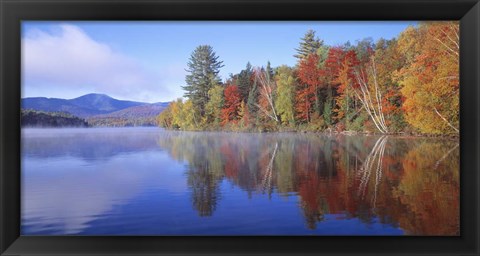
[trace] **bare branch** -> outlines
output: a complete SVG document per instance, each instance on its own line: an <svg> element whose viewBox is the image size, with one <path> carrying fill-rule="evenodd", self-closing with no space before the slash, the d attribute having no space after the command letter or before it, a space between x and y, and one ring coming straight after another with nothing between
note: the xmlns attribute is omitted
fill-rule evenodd
<svg viewBox="0 0 480 256"><path fill-rule="evenodd" d="M447 48L448 51L446 51L451 53L449 54L453 54L457 56L458 58L459 54L458 51L456 51L451 48L444 43L439 39L435 37L434 39L441 43L445 48Z"/></svg>
<svg viewBox="0 0 480 256"><path fill-rule="evenodd" d="M448 120L439 113L436 107L433 107L434 110L439 117L444 121L453 129L458 133L459 133L459 130L452 125Z"/></svg>

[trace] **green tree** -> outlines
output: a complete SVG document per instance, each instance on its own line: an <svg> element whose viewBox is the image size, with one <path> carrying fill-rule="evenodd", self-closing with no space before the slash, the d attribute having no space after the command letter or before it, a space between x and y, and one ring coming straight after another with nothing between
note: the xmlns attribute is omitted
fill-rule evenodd
<svg viewBox="0 0 480 256"><path fill-rule="evenodd" d="M317 54L318 51L323 44L323 40L318 39L318 37L315 37L315 31L313 30L308 30L304 36L301 40L300 45L298 49L294 49L298 52L293 56L300 60L304 59L311 54Z"/></svg>
<svg viewBox="0 0 480 256"><path fill-rule="evenodd" d="M245 69L240 72L237 76L237 84L240 94L241 100L247 103L250 90L253 84L252 78L253 76L253 70L251 65L250 62L248 62Z"/></svg>
<svg viewBox="0 0 480 256"><path fill-rule="evenodd" d="M258 93L259 95L258 88L258 82L257 77L254 72L254 74L253 83L248 95L247 103L248 111L253 114L255 114L256 113L258 109L256 105L258 101Z"/></svg>
<svg viewBox="0 0 480 256"><path fill-rule="evenodd" d="M272 68L271 67L270 60L269 62L268 60L267 65L265 69L265 73L267 77L266 78L270 80L273 80L274 78L274 72Z"/></svg>
<svg viewBox="0 0 480 256"><path fill-rule="evenodd" d="M220 84L221 82L219 75L220 68L223 67L223 62L218 60L219 58L213 50L212 46L206 45L200 45L192 53L188 63L188 68L186 71L190 74L186 75L186 85L182 87L185 91L184 96L192 100L193 105L199 110L201 115L203 116L205 112L205 106L209 99L208 91L214 86Z"/></svg>
<svg viewBox="0 0 480 256"><path fill-rule="evenodd" d="M275 106L283 124L290 125L294 125L295 123L294 114L295 116L295 97L296 79L294 75L294 70L287 66L283 65L283 66L278 67L276 76L277 84L277 93L276 95Z"/></svg>
<svg viewBox="0 0 480 256"><path fill-rule="evenodd" d="M355 47L355 51L359 60L361 63L365 63L369 62L370 58L370 57L374 52L374 46L373 39L370 37L357 41L357 45Z"/></svg>
<svg viewBox="0 0 480 256"><path fill-rule="evenodd" d="M326 45L321 45L317 51L317 53L316 53L319 57L319 65L322 69L325 64L326 59L328 58L328 54L330 49L330 47Z"/></svg>

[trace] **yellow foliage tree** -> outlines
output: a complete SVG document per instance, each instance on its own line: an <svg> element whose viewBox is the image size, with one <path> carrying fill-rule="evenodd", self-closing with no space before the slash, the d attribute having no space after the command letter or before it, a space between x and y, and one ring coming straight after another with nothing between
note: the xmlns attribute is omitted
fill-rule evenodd
<svg viewBox="0 0 480 256"><path fill-rule="evenodd" d="M409 55L411 59L407 59L407 65L396 74L402 87L401 91L406 100L403 105L406 119L412 126L418 128L421 132L438 134L447 133L458 133L459 121L459 26L457 22L430 22L419 25L415 32L410 28L400 35L398 45L399 51Z"/></svg>
<svg viewBox="0 0 480 256"><path fill-rule="evenodd" d="M223 107L224 100L223 97L224 91L223 93L224 88L223 87L219 85L215 85L215 86L211 88L208 92L209 97L209 101L207 102L206 107L205 123L210 124L210 123L215 127L213 128L218 128L222 119L221 118L221 110Z"/></svg>
<svg viewBox="0 0 480 256"><path fill-rule="evenodd" d="M188 99L183 105L182 113L183 119L180 126L183 130L194 130L198 128L199 126L197 110L194 105L192 100Z"/></svg>
<svg viewBox="0 0 480 256"><path fill-rule="evenodd" d="M171 108L173 103L173 102L169 104L168 107L159 114L156 119L157 123L158 126L166 128L173 128L173 117Z"/></svg>
<svg viewBox="0 0 480 256"><path fill-rule="evenodd" d="M294 117L295 113L294 107L295 103L295 97L296 79L294 75L294 70L287 66L283 65L278 68L276 78L277 86L277 90L275 103L275 107L281 120L282 124L287 125L294 125L295 121Z"/></svg>

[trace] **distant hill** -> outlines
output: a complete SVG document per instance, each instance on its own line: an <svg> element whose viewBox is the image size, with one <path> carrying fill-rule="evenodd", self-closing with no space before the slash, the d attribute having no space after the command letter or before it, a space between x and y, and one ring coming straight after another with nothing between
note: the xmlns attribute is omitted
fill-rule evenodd
<svg viewBox="0 0 480 256"><path fill-rule="evenodd" d="M86 95L72 99L64 99L52 98L38 97L26 98L22 99L22 109L29 109L52 112L66 112L79 117L87 117L95 115L110 113L130 107L143 105L148 103L130 101L118 100L103 94L88 94Z"/></svg>
<svg viewBox="0 0 480 256"><path fill-rule="evenodd" d="M88 94L77 98L71 99L47 98L43 97L26 98L22 99L22 109L30 109L39 111L54 112L66 112L78 117L86 119L90 126L152 126L156 125L156 116L164 110L168 106L169 102L149 103L130 101L118 100L103 94Z"/></svg>
<svg viewBox="0 0 480 256"><path fill-rule="evenodd" d="M71 114L59 112L49 112L30 110L21 110L21 126L24 127L88 127L88 123L83 119L71 115Z"/></svg>
<svg viewBox="0 0 480 256"><path fill-rule="evenodd" d="M109 117L128 118L143 117L156 116L162 112L169 104L170 103L154 103L152 104L148 104L137 106L131 107L117 111L106 114L93 116L96 117Z"/></svg>
<svg viewBox="0 0 480 256"><path fill-rule="evenodd" d="M92 116L87 118L88 123L92 126L111 126L115 127L122 126L157 126L156 117L167 107L169 103L155 103L151 104L147 104L139 106L136 106L124 109L107 114L98 115Z"/></svg>
<svg viewBox="0 0 480 256"><path fill-rule="evenodd" d="M131 101L119 100L113 98L107 95L103 94L88 94L83 96L70 100L71 103L77 106L84 108L93 109L102 112L108 113L120 110L131 107L143 105L148 103Z"/></svg>

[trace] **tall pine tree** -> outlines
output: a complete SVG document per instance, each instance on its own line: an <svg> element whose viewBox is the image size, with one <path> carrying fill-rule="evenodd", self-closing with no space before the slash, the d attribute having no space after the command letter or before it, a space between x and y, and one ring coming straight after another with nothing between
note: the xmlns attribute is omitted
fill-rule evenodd
<svg viewBox="0 0 480 256"><path fill-rule="evenodd" d="M315 31L309 29L301 40L300 45L298 49L296 49L297 53L294 57L298 58L299 65L303 61L304 61L313 56L317 59L317 63L309 63L319 66L323 66L328 52L328 47L324 45L323 40L322 40L315 36ZM321 91L320 89L321 85L319 80L317 83L314 87L315 87L315 91L311 92L314 94L315 104L311 107L318 115L322 115L321 110L323 108L322 103L320 100L321 96ZM303 87L308 88L308 85L304 84Z"/></svg>
<svg viewBox="0 0 480 256"><path fill-rule="evenodd" d="M209 96L208 93L211 88L221 83L221 80L218 74L222 66L223 68L223 62L218 60L218 57L211 46L207 45L200 45L192 53L188 63L188 69L185 70L189 73L186 77L186 84L188 85L182 87L185 91L184 96L192 100L193 103L203 116L205 112L205 106L209 100Z"/></svg>
<svg viewBox="0 0 480 256"><path fill-rule="evenodd" d="M294 49L297 51L297 54L293 56L297 58L300 60L306 59L310 54L317 54L317 53L321 46L323 46L323 40L318 39L318 37L315 37L315 31L311 30L308 30L305 35L301 40L300 45L298 49Z"/></svg>

